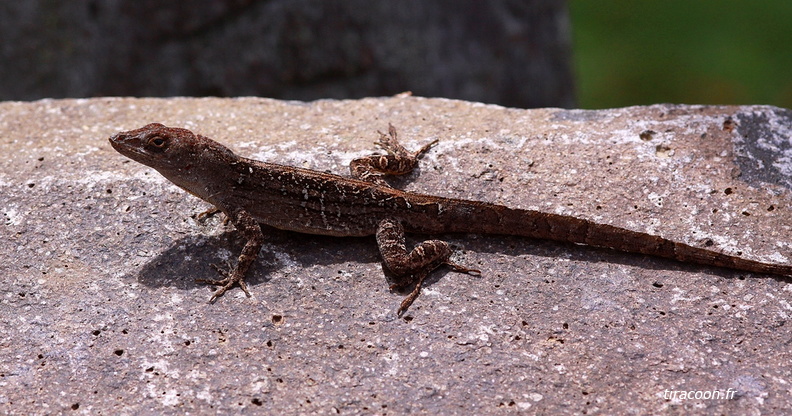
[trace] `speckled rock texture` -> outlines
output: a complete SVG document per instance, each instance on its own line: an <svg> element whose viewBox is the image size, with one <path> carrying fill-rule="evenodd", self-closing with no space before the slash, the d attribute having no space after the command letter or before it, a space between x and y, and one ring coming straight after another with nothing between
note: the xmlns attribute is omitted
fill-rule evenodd
<svg viewBox="0 0 792 416"><path fill-rule="evenodd" d="M420 297L401 319L394 314L404 294L389 292L374 239L322 237L281 232L271 234L248 278L253 298L236 289L209 305L211 289L193 279L217 277L210 264L234 260L244 241L219 215L202 224L194 218L210 207L165 180L159 174L116 153L106 139L113 133L156 122L193 129L248 157L343 174L350 159L372 153L377 133L393 122L408 149L439 139L416 173L396 184L408 190L569 214L761 260L789 264L792 260L792 111L764 106L724 107L661 105L594 111L552 109L518 110L451 100L401 96L347 101L288 102L265 99L150 99L108 98L0 103L0 277L0 414L187 414L244 413L317 414L585 414L775 414L792 408L791 280L574 245L492 235L439 235L459 248L454 261L483 270L481 278L442 270L433 273Z"/></svg>

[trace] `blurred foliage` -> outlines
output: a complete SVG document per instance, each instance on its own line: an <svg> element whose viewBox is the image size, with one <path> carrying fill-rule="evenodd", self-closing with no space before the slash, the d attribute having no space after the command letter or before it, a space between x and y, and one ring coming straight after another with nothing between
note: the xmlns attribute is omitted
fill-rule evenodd
<svg viewBox="0 0 792 416"><path fill-rule="evenodd" d="M720 104L769 104L792 109L792 0L739 1L735 0L643 0L639 1L617 0L608 1L570 0L579 108L603 108L655 103Z"/></svg>

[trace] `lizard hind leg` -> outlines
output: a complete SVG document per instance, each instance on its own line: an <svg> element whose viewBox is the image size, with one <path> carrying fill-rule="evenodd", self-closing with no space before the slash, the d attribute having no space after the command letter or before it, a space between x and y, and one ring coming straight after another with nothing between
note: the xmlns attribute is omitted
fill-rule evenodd
<svg viewBox="0 0 792 416"><path fill-rule="evenodd" d="M376 234L377 243L385 265L399 280L389 288L394 289L403 289L414 283L414 288L402 302L397 312L400 317L419 295L423 283L430 272L442 265L447 265L454 271L466 273L480 274L480 271L455 264L449 260L453 250L447 242L439 240L428 240L424 241L408 252L406 248L404 228L398 220L386 219L379 223Z"/></svg>
<svg viewBox="0 0 792 416"><path fill-rule="evenodd" d="M436 140L425 145L419 150L414 152L410 152L399 143L396 130L393 125L389 125L389 130L387 135L381 132L378 132L380 136L378 145L388 153L385 155L375 155L354 159L349 166L352 177L374 183L380 185L389 186L383 179L384 176L393 176L404 175L412 172L417 165L420 156L430 149L439 140Z"/></svg>

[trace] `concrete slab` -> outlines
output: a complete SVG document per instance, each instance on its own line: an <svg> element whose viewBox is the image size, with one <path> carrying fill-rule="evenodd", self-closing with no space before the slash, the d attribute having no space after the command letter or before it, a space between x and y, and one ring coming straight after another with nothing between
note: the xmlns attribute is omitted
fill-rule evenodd
<svg viewBox="0 0 792 416"><path fill-rule="evenodd" d="M551 109L519 110L459 101L402 96L349 101L287 102L255 98L150 99L112 98L0 103L0 207L2 211L0 329L0 412L12 414L193 414L267 411L291 414L535 414L682 414L693 410L714 414L769 414L792 408L789 317L792 312L790 280L585 247L502 236L460 235L441 236L460 248L454 260L482 270L482 278L439 270L404 318L394 314L403 295L389 291L373 238L329 238L280 232L270 236L249 278L252 299L236 289L209 305L211 290L193 279L216 277L209 264L235 258L244 241L218 217L203 225L193 218L209 206L180 190L151 169L126 159L109 147L107 136L154 122L189 128L223 143L247 157L344 174L351 158L371 153L378 131L393 123L409 149L438 138L441 142L423 158L420 172L398 183L403 189L573 215L763 260L789 264L792 258L792 111L762 106L726 107L659 105L595 111ZM713 391L733 396L715 400Z"/></svg>

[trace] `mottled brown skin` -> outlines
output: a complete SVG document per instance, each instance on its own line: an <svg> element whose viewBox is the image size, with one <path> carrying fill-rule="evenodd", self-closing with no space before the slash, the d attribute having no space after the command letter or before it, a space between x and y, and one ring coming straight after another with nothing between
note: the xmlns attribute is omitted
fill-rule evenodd
<svg viewBox="0 0 792 416"><path fill-rule="evenodd" d="M304 233L337 236L362 236L375 235L386 266L397 278L396 288L416 285L398 309L401 314L415 300L428 273L443 263L460 272L479 273L448 261L452 252L448 244L439 240L427 240L408 252L404 242L404 232L429 234L458 233L504 234L577 243L673 259L685 262L787 276L792 275L792 266L764 263L732 256L643 233L568 216L513 208L482 202L447 198L406 192L389 187L382 179L382 175L398 175L410 172L417 164L418 159L433 143L415 152L409 152L398 143L395 129L391 126L388 135L380 133L380 145L389 153L354 160L350 165L352 178L239 157L223 145L188 130L154 123L132 131L118 133L110 138L111 145L123 155L151 167L188 192L212 204L226 215L248 240L231 272L220 271L226 278L208 283L222 286L212 297L211 302L237 283L249 295L243 277L257 256L265 238L259 224Z"/></svg>

